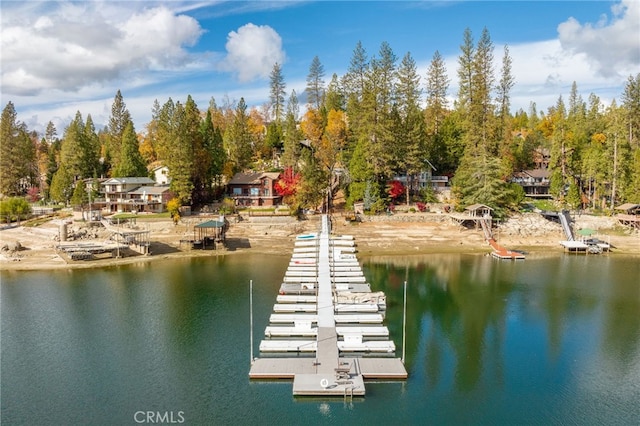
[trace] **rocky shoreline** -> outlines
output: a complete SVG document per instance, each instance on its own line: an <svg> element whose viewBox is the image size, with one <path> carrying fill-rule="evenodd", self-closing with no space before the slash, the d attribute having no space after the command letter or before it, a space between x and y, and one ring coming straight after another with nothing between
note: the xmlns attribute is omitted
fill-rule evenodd
<svg viewBox="0 0 640 426"><path fill-rule="evenodd" d="M207 218L192 216L175 225L168 219L158 220L138 220L137 227L150 231L151 255L136 255L132 253L122 258L106 258L97 260L71 261L56 251L60 225L59 221L51 221L36 227L19 227L5 228L0 231L0 265L3 270L23 270L102 267L110 265L152 261L165 258L230 255L241 253L260 253L290 255L295 235L318 230L320 215L313 215L302 221L289 217L230 217L226 248L215 250L195 250L179 242L193 236L194 225ZM353 222L338 214L332 217L333 233L355 236L360 257L386 255L394 256L457 252L483 254L489 253L490 249L481 230L462 226L446 214L417 212L363 217L363 221ZM505 247L526 252L532 256L561 254L563 249L558 242L565 239L560 224L547 220L537 213L526 213L513 216L494 227L494 237ZM612 253L640 255L640 232L619 226L614 218L583 215L575 218L575 229L588 228L596 230L600 239L610 242L614 248ZM110 234L101 226L88 228L79 222L69 227L69 238L80 242L104 241Z"/></svg>

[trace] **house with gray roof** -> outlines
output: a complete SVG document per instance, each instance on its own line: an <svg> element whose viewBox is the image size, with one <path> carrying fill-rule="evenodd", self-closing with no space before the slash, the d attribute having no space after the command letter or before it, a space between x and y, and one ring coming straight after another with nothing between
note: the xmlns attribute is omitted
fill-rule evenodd
<svg viewBox="0 0 640 426"><path fill-rule="evenodd" d="M159 213L166 211L166 204L170 198L171 194L168 186L164 185L155 185L155 181L147 177L122 177L120 178L111 178L101 183L105 200L104 208L109 212L148 212Z"/></svg>

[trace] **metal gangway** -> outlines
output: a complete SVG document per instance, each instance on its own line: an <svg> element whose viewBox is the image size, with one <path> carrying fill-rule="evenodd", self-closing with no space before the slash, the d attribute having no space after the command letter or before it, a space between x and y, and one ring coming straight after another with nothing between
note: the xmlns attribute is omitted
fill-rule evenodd
<svg viewBox="0 0 640 426"><path fill-rule="evenodd" d="M574 237L573 232L570 225L571 219L571 218L568 211L564 210L558 214L559 219L566 236L568 241L574 241Z"/></svg>

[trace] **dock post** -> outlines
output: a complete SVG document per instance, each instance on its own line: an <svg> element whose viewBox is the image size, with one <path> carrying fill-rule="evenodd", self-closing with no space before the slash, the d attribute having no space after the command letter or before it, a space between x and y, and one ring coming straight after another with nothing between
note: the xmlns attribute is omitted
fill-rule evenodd
<svg viewBox="0 0 640 426"><path fill-rule="evenodd" d="M253 286L252 284L252 280L250 280L250 347L251 365L253 365L254 361L253 340L253 303L252 290Z"/></svg>
<svg viewBox="0 0 640 426"><path fill-rule="evenodd" d="M406 332L406 305L407 285L407 281L404 281L404 291L403 312L403 331L402 336L403 334L402 349L402 356L401 360L404 365L405 358L405 354Z"/></svg>

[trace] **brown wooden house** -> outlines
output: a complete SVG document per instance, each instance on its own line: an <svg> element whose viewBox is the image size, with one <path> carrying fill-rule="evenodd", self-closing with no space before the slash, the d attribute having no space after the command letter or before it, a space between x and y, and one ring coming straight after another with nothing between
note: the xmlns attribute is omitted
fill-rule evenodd
<svg viewBox="0 0 640 426"><path fill-rule="evenodd" d="M550 174L548 169L533 169L529 170L525 170L514 173L510 181L523 187L526 196L534 198L552 198L551 194L549 193L550 185Z"/></svg>
<svg viewBox="0 0 640 426"><path fill-rule="evenodd" d="M236 205L245 206L273 206L278 205L282 202L282 198L275 190L275 185L280 177L280 173L276 172L256 172L252 173L236 173L227 185L227 194L236 201Z"/></svg>

